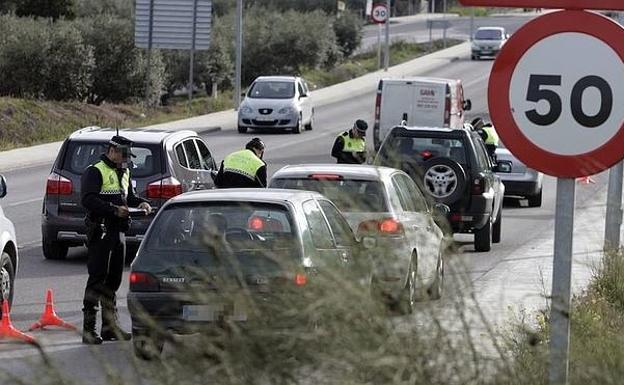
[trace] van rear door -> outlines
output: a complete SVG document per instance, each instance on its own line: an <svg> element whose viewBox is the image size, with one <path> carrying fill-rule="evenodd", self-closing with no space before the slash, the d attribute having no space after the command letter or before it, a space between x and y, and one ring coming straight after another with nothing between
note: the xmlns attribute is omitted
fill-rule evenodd
<svg viewBox="0 0 624 385"><path fill-rule="evenodd" d="M443 127L445 119L446 84L435 82L415 82L413 88L413 112L408 121L408 125L414 126L437 127Z"/></svg>

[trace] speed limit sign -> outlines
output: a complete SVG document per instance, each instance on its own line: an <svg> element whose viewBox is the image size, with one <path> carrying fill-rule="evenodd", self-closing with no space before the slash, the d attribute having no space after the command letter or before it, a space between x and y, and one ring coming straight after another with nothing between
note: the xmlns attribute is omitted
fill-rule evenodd
<svg viewBox="0 0 624 385"><path fill-rule="evenodd" d="M373 22L378 24L382 24L386 22L388 18L388 10L386 4L380 3L376 3L378 4L374 4L371 14L371 17Z"/></svg>
<svg viewBox="0 0 624 385"><path fill-rule="evenodd" d="M531 21L512 36L502 49L493 67L488 88L489 108L492 120L501 138L510 151L528 166L550 175L567 178L593 175L610 167L624 158L624 29L618 24L600 14L575 10L551 13Z"/></svg>

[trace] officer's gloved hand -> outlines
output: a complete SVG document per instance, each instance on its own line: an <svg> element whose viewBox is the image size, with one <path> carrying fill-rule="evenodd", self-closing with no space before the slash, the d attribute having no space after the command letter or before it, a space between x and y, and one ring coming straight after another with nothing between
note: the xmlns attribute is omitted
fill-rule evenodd
<svg viewBox="0 0 624 385"><path fill-rule="evenodd" d="M129 211L128 207L124 206L115 206L115 215L120 218L125 218L129 217Z"/></svg>

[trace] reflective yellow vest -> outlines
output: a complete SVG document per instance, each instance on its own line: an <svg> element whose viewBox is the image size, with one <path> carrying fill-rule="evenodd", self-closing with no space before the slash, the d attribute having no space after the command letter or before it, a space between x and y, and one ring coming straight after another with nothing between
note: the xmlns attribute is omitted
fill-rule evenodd
<svg viewBox="0 0 624 385"><path fill-rule="evenodd" d="M487 139L485 140L485 144L490 144L498 146L499 142L499 138L493 126L485 126L481 129L487 133Z"/></svg>
<svg viewBox="0 0 624 385"><path fill-rule="evenodd" d="M266 164L250 150L245 149L230 154L224 158L223 164L224 172L231 172L239 174L249 178L255 181L257 171Z"/></svg>
<svg viewBox="0 0 624 385"><path fill-rule="evenodd" d="M349 132L346 132L341 135L344 141L344 145L342 151L345 152L366 152L366 143L364 138L354 138L349 135Z"/></svg>
<svg viewBox="0 0 624 385"><path fill-rule="evenodd" d="M104 161L99 161L93 166L100 171L102 178L102 184L100 194L109 196L111 195L120 194L124 199L127 197L130 184L130 171L127 169L125 170L121 181L119 181L116 170L107 165Z"/></svg>

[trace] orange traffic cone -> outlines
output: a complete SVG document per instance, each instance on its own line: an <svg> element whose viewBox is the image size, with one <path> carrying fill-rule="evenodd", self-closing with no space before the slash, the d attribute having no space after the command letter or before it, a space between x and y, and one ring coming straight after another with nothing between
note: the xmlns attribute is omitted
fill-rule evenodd
<svg viewBox="0 0 624 385"><path fill-rule="evenodd" d="M586 177L577 178L577 181L582 184L595 184L596 182L589 176L584 176Z"/></svg>
<svg viewBox="0 0 624 385"><path fill-rule="evenodd" d="M47 289L46 300L44 311L39 321L35 323L30 327L29 331L32 331L36 329L43 329L47 326L56 326L72 330L78 330L75 326L66 322L59 317L55 312L53 305L53 298L52 289Z"/></svg>
<svg viewBox="0 0 624 385"><path fill-rule="evenodd" d="M27 343L36 345L37 344L34 338L16 329L12 324L10 319L9 310L9 305L6 299L2 303L2 317L0 323L0 339L12 339L22 341Z"/></svg>

